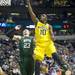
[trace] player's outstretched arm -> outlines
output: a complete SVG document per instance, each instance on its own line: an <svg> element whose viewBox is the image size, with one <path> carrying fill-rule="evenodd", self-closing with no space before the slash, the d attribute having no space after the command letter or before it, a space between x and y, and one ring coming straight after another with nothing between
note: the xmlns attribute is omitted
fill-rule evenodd
<svg viewBox="0 0 75 75"><path fill-rule="evenodd" d="M54 42L55 40L53 30L52 26L50 24L49 26L51 38Z"/></svg>
<svg viewBox="0 0 75 75"><path fill-rule="evenodd" d="M30 15L33 22L36 23L37 21L36 15L35 14L32 9L30 1L31 0L27 0L28 10Z"/></svg>

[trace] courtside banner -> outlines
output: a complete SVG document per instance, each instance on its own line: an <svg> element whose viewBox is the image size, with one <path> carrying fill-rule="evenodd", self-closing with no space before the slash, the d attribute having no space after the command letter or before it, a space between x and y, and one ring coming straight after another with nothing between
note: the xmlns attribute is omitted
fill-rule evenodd
<svg viewBox="0 0 75 75"><path fill-rule="evenodd" d="M0 6L11 6L11 0L0 0Z"/></svg>

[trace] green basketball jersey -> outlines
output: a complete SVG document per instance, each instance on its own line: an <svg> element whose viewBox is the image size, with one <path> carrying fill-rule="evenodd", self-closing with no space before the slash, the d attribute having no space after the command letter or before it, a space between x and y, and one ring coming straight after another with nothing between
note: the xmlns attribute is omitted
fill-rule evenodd
<svg viewBox="0 0 75 75"><path fill-rule="evenodd" d="M28 56L32 56L33 52L33 38L29 36L30 37L22 37L19 42L20 55L20 57L24 57L25 55L25 57Z"/></svg>

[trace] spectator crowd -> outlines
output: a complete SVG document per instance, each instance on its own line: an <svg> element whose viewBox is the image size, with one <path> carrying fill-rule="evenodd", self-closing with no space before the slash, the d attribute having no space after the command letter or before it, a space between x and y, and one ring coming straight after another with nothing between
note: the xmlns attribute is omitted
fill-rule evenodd
<svg viewBox="0 0 75 75"><path fill-rule="evenodd" d="M21 75L20 71L19 62L20 61L19 56L19 52L18 43L15 41L8 39L10 40L6 39L0 39L0 65L3 70L6 74L7 75ZM68 43L70 44L63 42L65 44L62 45L55 43L56 47L58 51L58 54L62 57L60 58L64 58L64 60L68 62L68 63L71 67L73 72L72 71L72 75L74 75L75 73L75 54L74 47L70 47L72 46L71 42ZM60 75L61 75L61 70L59 65L56 64L53 60L54 59L50 59L44 58L46 59L42 62L41 67L41 75L43 74L44 75L44 72L48 74L46 75L53 75L52 72L53 73L57 73L55 74L54 75L55 75L58 73L60 73Z"/></svg>

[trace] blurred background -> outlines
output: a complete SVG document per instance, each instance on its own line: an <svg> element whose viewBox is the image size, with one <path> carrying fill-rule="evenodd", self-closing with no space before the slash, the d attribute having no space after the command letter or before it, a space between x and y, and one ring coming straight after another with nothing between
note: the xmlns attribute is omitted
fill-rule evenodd
<svg viewBox="0 0 75 75"><path fill-rule="evenodd" d="M26 0L0 0L0 65L7 75L20 75L19 64L18 66L19 58L19 51L17 42L12 41L12 38L14 34L9 34L11 33L10 32L14 29L15 26L20 25L21 25L22 29L21 27L22 30L17 33L14 33L16 34L20 34L24 28L28 28L31 32L31 35L34 36L34 31L35 27L34 24L31 19L28 12L27 7ZM56 41L55 42L57 43L55 44L58 50L58 53L64 57L64 59L68 61L68 62L71 66L74 71L73 70L73 75L75 75L75 10L74 12L75 8L75 1L73 0L30 0L31 2L31 3L33 10L34 11L36 15L39 15L37 16L38 18L40 14L47 14L48 18L48 23L52 25Z"/></svg>
<svg viewBox="0 0 75 75"><path fill-rule="evenodd" d="M54 30L54 31L58 32L56 31L60 32L58 31L63 32L69 32L71 34L72 32L72 35L75 31L74 29L75 27L75 10L74 12L75 6L75 2L72 0L31 0L31 2L33 9L36 14L36 15L45 14L43 13L47 14L48 18L48 22L53 26ZM6 29L11 28L19 24L25 27L31 25L31 28L33 28L32 24L33 25L34 25L32 21L31 20L31 19L27 10L26 0L25 1L23 0L1 0L0 3L0 30L2 29L3 31L4 27Z"/></svg>

